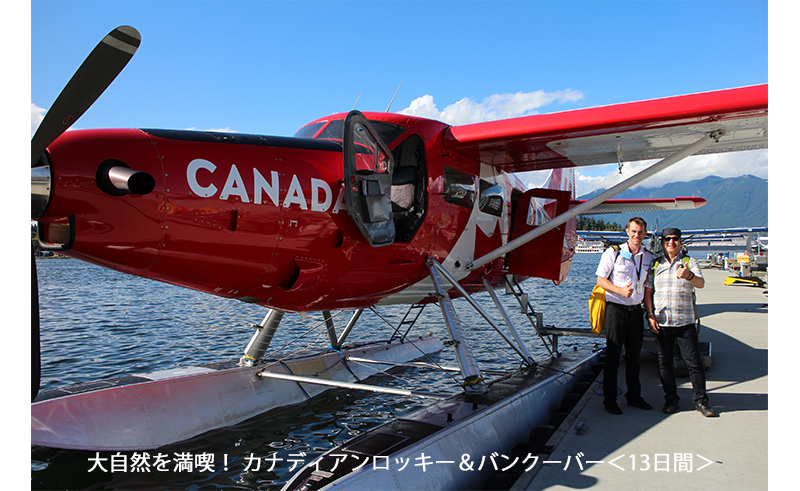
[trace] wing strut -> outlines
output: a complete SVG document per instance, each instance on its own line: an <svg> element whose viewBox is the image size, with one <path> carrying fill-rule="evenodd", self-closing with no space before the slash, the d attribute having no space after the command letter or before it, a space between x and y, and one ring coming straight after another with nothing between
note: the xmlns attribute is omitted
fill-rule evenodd
<svg viewBox="0 0 800 491"><path fill-rule="evenodd" d="M467 270L474 270L494 260L499 258L551 230L565 223L569 220L585 213L598 205L676 163L712 144L717 142L725 134L725 130L718 130L702 137L696 142L678 151L614 186L595 197L568 211L486 255L479 258L467 265Z"/></svg>

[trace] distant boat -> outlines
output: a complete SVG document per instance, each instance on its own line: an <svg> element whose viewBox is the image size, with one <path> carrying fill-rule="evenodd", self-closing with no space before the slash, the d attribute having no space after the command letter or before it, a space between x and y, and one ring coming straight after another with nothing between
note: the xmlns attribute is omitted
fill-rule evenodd
<svg viewBox="0 0 800 491"><path fill-rule="evenodd" d="M592 241L590 242L579 238L579 239L576 243L576 253L600 253L604 252L604 244L600 241Z"/></svg>

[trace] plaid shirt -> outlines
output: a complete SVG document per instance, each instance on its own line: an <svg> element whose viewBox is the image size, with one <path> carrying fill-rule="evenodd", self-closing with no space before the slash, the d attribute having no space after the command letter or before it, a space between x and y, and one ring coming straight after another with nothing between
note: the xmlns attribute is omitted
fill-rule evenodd
<svg viewBox="0 0 800 491"><path fill-rule="evenodd" d="M659 325L667 327L679 327L695 323L695 315L693 297L694 288L689 281L677 277L677 269L682 263L683 251L670 263L665 256L660 259L657 268L653 275L648 275L648 279L652 278L653 285L648 281L645 286L654 288L654 314ZM688 267L692 273L701 278L702 274L698 263L695 259L690 257Z"/></svg>

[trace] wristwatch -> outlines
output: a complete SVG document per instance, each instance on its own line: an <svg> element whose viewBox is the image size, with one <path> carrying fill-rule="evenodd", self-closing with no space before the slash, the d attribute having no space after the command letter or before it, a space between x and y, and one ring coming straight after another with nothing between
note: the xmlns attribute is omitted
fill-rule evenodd
<svg viewBox="0 0 800 491"><path fill-rule="evenodd" d="M655 318L655 315L652 313L646 313L646 317L647 319L654 318Z"/></svg>

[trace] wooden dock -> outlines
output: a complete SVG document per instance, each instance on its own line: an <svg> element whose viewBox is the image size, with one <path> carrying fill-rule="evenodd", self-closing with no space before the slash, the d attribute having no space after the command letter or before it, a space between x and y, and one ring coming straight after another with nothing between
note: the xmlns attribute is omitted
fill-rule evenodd
<svg viewBox="0 0 800 491"><path fill-rule="evenodd" d="M522 490L606 489L613 490L641 489L656 490L694 489L768 489L768 299L764 289L745 286L724 286L724 279L729 273L716 269L703 270L707 286L696 293L702 323L700 339L711 343L713 364L706 373L709 402L720 417L704 418L693 407L689 377L678 377L681 412L667 416L661 411L664 401L654 354L643 351L641 377L644 398L655 408L649 411L628 407L623 396L617 397L624 415L611 415L605 411L602 402L602 386L598 384L588 391L549 442L553 451L542 454L534 467L520 477L511 489ZM624 362L617 377L624 394ZM785 451L791 454L789 444L794 441L787 433ZM786 432L797 433L787 426Z"/></svg>

